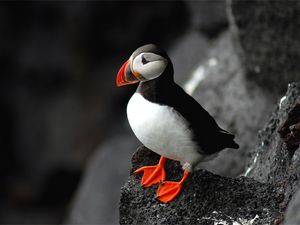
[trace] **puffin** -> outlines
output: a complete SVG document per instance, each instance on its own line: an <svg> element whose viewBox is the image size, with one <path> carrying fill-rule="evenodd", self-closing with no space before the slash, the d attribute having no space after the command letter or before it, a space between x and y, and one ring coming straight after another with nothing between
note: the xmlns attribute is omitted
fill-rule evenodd
<svg viewBox="0 0 300 225"><path fill-rule="evenodd" d="M131 84L139 83L136 91L130 99L127 105L127 116L131 129L139 141L149 149L161 156L157 165L145 166L136 170L133 174L143 173L141 181L142 186L149 187L155 184L159 183L156 195L159 200L165 203L173 200L181 191L184 182L197 166L200 162L208 160L226 148L238 149L239 145L234 140L235 136L227 131L219 127L214 118L192 97L185 92L180 86L175 83L173 65L169 57L163 49L156 45L152 44L147 44L136 49L129 58L120 68L116 77L116 84L118 87ZM167 158L181 163L184 172L182 178L178 181L170 181L166 180L166 173L164 167L165 162Z"/></svg>

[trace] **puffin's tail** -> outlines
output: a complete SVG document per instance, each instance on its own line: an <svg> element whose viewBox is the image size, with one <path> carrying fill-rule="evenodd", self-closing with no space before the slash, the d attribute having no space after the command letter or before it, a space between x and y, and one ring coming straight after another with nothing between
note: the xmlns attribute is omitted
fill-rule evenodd
<svg viewBox="0 0 300 225"><path fill-rule="evenodd" d="M238 149L239 147L239 145L234 141L235 135L232 134L222 129L220 133L220 143L222 143L222 147L225 148L229 148Z"/></svg>
<svg viewBox="0 0 300 225"><path fill-rule="evenodd" d="M239 145L232 139L228 146L229 148L238 149L239 147Z"/></svg>

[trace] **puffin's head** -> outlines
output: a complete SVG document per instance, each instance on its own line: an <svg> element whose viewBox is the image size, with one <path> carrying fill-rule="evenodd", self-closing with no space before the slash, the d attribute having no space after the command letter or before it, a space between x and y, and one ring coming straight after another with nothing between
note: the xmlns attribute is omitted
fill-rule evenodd
<svg viewBox="0 0 300 225"><path fill-rule="evenodd" d="M137 48L130 57L121 67L117 75L116 82L117 86L121 86L135 83L140 81L142 82L154 79L160 76L165 70L167 66L170 61L169 58L165 52L157 46L153 44L150 44Z"/></svg>

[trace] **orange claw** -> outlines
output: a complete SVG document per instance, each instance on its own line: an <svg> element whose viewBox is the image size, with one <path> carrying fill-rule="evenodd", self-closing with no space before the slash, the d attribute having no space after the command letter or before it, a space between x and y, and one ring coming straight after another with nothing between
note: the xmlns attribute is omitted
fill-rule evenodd
<svg viewBox="0 0 300 225"><path fill-rule="evenodd" d="M142 184L142 186L148 187L161 181L164 181L166 177L166 174L164 169L164 165L166 158L162 156L161 157L158 164L154 166L145 166L136 170L134 173L135 174L142 172L144 172L141 182Z"/></svg>
<svg viewBox="0 0 300 225"><path fill-rule="evenodd" d="M166 203L172 200L180 193L183 183L187 178L189 173L185 170L182 178L179 182L171 181L165 181L161 183L158 189L157 194L158 199L163 202Z"/></svg>

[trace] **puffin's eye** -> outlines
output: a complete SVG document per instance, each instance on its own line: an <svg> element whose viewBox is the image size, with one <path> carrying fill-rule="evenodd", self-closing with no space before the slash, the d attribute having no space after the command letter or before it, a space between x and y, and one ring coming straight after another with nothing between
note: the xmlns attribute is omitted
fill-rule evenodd
<svg viewBox="0 0 300 225"><path fill-rule="evenodd" d="M142 58L142 63L145 64L149 63L149 60L148 62L144 56L143 54L141 58Z"/></svg>

